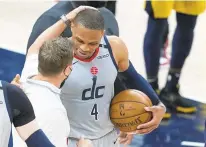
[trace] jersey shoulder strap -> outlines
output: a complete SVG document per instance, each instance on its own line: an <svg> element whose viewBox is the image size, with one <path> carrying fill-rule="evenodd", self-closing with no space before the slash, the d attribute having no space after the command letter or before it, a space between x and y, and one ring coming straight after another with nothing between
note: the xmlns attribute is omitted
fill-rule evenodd
<svg viewBox="0 0 206 147"><path fill-rule="evenodd" d="M111 46L107 37L106 36L102 37L104 38L104 44L100 44L101 46L108 49L110 56L115 67L118 72L118 66L115 60L112 50Z"/></svg>

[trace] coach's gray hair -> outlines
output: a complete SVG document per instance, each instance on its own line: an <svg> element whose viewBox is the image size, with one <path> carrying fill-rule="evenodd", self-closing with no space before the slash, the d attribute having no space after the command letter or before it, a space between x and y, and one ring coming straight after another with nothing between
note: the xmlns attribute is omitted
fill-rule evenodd
<svg viewBox="0 0 206 147"><path fill-rule="evenodd" d="M75 25L76 24L79 24L88 29L97 30L104 30L105 25L104 23L104 19L101 13L97 10L90 9L86 9L78 13L76 17L75 17L73 21Z"/></svg>
<svg viewBox="0 0 206 147"><path fill-rule="evenodd" d="M58 38L52 39L47 41L41 46L38 57L39 64L38 65L38 71L44 76L54 76L60 73L70 64L72 64L73 57L73 53L74 45L72 41L67 38L59 37Z"/></svg>

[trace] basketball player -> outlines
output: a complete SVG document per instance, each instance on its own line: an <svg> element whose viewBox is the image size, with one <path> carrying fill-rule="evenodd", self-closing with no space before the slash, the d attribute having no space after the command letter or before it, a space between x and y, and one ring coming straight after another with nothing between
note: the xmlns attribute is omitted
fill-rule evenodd
<svg viewBox="0 0 206 147"><path fill-rule="evenodd" d="M114 96L114 83L118 72L121 72L124 80L128 86L142 91L148 95L153 103L154 107L146 107L145 110L153 112L153 119L148 123L140 125L135 133L143 134L148 133L157 128L162 119L165 112L165 107L159 100L156 94L150 86L136 71L129 61L127 48L123 41L118 37L112 36L104 36L104 19L99 11L90 9L87 9L82 11L77 14L75 10L70 13L61 16L58 22L47 29L44 33L40 35L40 39L46 40L54 38L61 35L64 30L68 27L71 27L72 36L71 38L74 42L76 46L74 52L75 54L73 62L73 70L63 86L61 96L62 102L67 110L67 114L71 125L71 130L69 140L69 146L74 147L76 146L76 142L82 135L86 138L91 139L94 146L103 147L107 146L109 147L116 146L117 135L113 125L109 118L109 108L111 100ZM125 138L120 142L129 144L132 138L130 134L126 134ZM36 41L36 45L42 44L40 40ZM80 7L76 9L82 8Z"/></svg>
<svg viewBox="0 0 206 147"><path fill-rule="evenodd" d="M108 1L106 5L106 8L110 10L115 16L116 14L116 4L117 6L116 2L118 1L115 0L113 1Z"/></svg>
<svg viewBox="0 0 206 147"><path fill-rule="evenodd" d="M13 143L11 131L12 131L11 124L13 123L21 139L25 141L28 147L54 147L48 139L40 128L39 128L35 119L35 115L31 104L24 92L19 88L18 87L8 83L4 81L0 81L0 147L13 147Z"/></svg>
<svg viewBox="0 0 206 147"><path fill-rule="evenodd" d="M206 6L205 1L160 1L153 0L149 1L146 1L146 10L149 16L147 29L144 40L144 54L147 76L148 81L152 85L153 89L159 93L158 78L158 74L160 54L164 32L167 25L167 19L170 15L172 8L176 11L177 26L174 35L172 45L172 55L169 72L167 77L167 81L165 87L161 90L160 95L161 100L165 104L168 109L166 110L174 110L175 112L188 113L192 113L196 111L196 107L188 100L183 97L179 94L179 81L182 69L185 61L190 52L193 40L194 35L194 31L198 15L204 12ZM167 115L168 119L171 116L168 111Z"/></svg>
<svg viewBox="0 0 206 147"><path fill-rule="evenodd" d="M34 42L41 33L58 21L60 17L61 16L70 12L74 9L81 5L85 5L94 7L99 9L99 10L103 16L105 21L105 30L107 35L114 35L119 36L119 29L117 21L111 11L108 10L105 6L107 2L108 1L86 1L88 0L82 1L77 1L73 0L75 1L60 1L51 8L42 14L37 20L34 25L28 41L27 48L28 49ZM72 35L70 28L66 28L62 33L61 36L66 37L71 37Z"/></svg>
<svg viewBox="0 0 206 147"><path fill-rule="evenodd" d="M163 41L162 39L163 42L162 43L160 55L160 62L159 60L161 66L169 64L170 60L170 57L168 57L167 52L169 41L168 43L169 29L169 24L167 23L163 36Z"/></svg>

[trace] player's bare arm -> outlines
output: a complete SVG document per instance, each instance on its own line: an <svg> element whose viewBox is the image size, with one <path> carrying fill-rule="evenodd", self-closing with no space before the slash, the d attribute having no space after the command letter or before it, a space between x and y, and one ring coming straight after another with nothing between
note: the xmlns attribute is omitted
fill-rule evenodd
<svg viewBox="0 0 206 147"><path fill-rule="evenodd" d="M129 57L128 57L129 55L128 50L125 44L119 37L115 36L108 36L108 39L112 49L115 60L118 66L118 68L119 72L123 72L127 70L129 66Z"/></svg>
<svg viewBox="0 0 206 147"><path fill-rule="evenodd" d="M148 95L151 100L153 104L153 106L151 107L145 107L146 112L147 111L151 111L153 115L153 117L151 121L149 122L138 126L136 133L141 134L149 133L158 127L165 113L166 109L153 90L143 77L140 76L136 71L132 65L129 61L128 50L124 42L118 37L112 36L113 37L108 37L109 39L110 44L112 48L113 53L120 72L126 76L127 78L131 78L133 80L131 81L136 81L134 87L139 90L143 91L144 93Z"/></svg>

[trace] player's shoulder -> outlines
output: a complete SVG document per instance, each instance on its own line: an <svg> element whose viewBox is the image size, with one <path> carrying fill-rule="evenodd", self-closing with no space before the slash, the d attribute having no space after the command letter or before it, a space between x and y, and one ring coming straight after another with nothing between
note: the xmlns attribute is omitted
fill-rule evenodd
<svg viewBox="0 0 206 147"><path fill-rule="evenodd" d="M124 42L120 37L116 36L109 36L107 37L112 50L114 56L117 62L122 60L123 59L127 58L128 54L128 50L125 43Z"/></svg>
<svg viewBox="0 0 206 147"><path fill-rule="evenodd" d="M112 48L118 48L123 46L124 45L126 44L124 42L120 37L116 36L112 35L114 36L107 36L109 42Z"/></svg>
<svg viewBox="0 0 206 147"><path fill-rule="evenodd" d="M109 42L112 41L113 41L117 42L121 40L121 38L117 36L113 35L109 35L111 36L105 36L108 38Z"/></svg>

